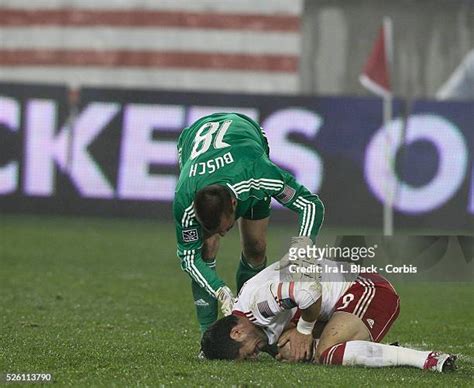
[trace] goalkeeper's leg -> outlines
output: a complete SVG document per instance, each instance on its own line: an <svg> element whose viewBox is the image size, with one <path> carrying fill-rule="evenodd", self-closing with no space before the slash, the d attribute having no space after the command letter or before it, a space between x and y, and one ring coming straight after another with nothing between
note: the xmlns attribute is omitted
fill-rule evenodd
<svg viewBox="0 0 474 388"><path fill-rule="evenodd" d="M264 261L260 264L255 267L248 263L248 260L242 252L241 255L238 268L237 267L236 278L237 292L239 292L244 283L265 268L267 263L266 257L264 257Z"/></svg>
<svg viewBox="0 0 474 388"><path fill-rule="evenodd" d="M218 302L213 296L209 295L207 291L199 286L199 284L193 280L192 283L192 292L201 334L203 334L209 326L213 324L216 320L218 315ZM205 240L202 252L203 259L208 266L215 271L216 269L216 262L215 257L219 247L219 236L215 235Z"/></svg>
<svg viewBox="0 0 474 388"><path fill-rule="evenodd" d="M266 267L266 236L269 219L268 215L266 218L253 220L244 218L239 221L239 229L241 238L241 242L243 250L240 257L239 264L236 274L237 293L244 283ZM266 208L268 213L268 204Z"/></svg>
<svg viewBox="0 0 474 388"><path fill-rule="evenodd" d="M192 291L196 312L197 317L201 334L205 332L210 325L216 321L218 313L218 305L217 300L213 297L204 289L193 280L192 281ZM211 262L205 262L210 268L215 270L215 259Z"/></svg>

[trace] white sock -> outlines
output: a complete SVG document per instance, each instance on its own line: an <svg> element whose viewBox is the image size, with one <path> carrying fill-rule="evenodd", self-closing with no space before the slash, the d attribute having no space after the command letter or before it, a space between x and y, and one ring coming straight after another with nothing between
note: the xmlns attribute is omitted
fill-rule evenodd
<svg viewBox="0 0 474 388"><path fill-rule="evenodd" d="M319 363L323 364L342 365L352 366L353 365L371 367L404 366L410 366L422 369L431 351L420 351L412 349L382 344L366 341L349 341L332 346L326 350L320 355Z"/></svg>
<svg viewBox="0 0 474 388"><path fill-rule="evenodd" d="M428 356L432 352L428 351L422 351L401 347L365 341L347 341L345 348L342 363L344 365L355 365L371 367L400 366L410 366L422 369Z"/></svg>

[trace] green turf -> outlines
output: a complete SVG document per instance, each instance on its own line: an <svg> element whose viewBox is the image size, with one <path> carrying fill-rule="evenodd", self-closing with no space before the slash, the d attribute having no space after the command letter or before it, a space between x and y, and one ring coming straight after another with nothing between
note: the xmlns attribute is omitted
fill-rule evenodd
<svg viewBox="0 0 474 388"><path fill-rule="evenodd" d="M196 359L199 335L187 276L181 272L175 253L174 232L172 225L147 221L70 218L2 216L0 227L0 373L51 372L57 385L133 386L137 385L212 386L251 385L274 386L357 386L404 385L472 386L474 365L472 284L439 284L417 283L403 284L398 287L402 300L401 315L386 339L419 348L449 351L460 355L458 372L443 375L407 368L370 369L281 364L266 356L257 361L242 363L200 361ZM234 232L224 239L218 259L218 271L231 283L239 252L238 234ZM274 257L281 252L292 232L286 229L270 228L269 255Z"/></svg>

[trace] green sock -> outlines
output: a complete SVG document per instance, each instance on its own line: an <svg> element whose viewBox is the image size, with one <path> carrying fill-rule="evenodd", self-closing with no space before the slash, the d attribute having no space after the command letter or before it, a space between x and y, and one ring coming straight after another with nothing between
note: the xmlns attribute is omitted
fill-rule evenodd
<svg viewBox="0 0 474 388"><path fill-rule="evenodd" d="M241 252L241 257L239 262L239 266L236 273L237 292L239 292L244 283L265 268L267 263L267 259L265 257L264 263L257 267L254 267L249 264L243 254Z"/></svg>
<svg viewBox="0 0 474 388"><path fill-rule="evenodd" d="M200 287L198 283L193 280L192 283L192 291L196 312L201 334L203 334L209 326L216 321L218 314L218 304L216 299L208 294L204 289ZM215 260L210 261L206 261L207 266L215 271Z"/></svg>

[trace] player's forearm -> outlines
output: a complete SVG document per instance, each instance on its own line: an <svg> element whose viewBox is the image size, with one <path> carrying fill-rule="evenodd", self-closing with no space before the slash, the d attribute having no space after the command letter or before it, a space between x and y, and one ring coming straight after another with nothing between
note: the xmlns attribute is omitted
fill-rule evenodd
<svg viewBox="0 0 474 388"><path fill-rule="evenodd" d="M263 170L259 177L263 180L271 181L270 186L265 187L266 193L272 196L281 204L299 215L299 236L303 236L308 237L314 240L319 231L324 218L324 207L318 196L299 183L291 173L280 168L274 164L265 157L261 157L256 168Z"/></svg>
<svg viewBox="0 0 474 388"><path fill-rule="evenodd" d="M216 293L225 283L216 273L216 272L209 268L200 256L200 253L195 250L188 251L184 251L182 255L180 255L182 269L190 275L193 280L194 280L213 297L216 297Z"/></svg>
<svg viewBox="0 0 474 388"><path fill-rule="evenodd" d="M305 236L310 238L314 241L319 231L324 219L324 205L317 195L313 195L304 193L298 197L291 206L293 210L298 213L298 219L299 227L298 236Z"/></svg>
<svg viewBox="0 0 474 388"><path fill-rule="evenodd" d="M302 310L300 319L297 324L297 331L302 334L308 335L312 335L314 332L315 325L320 312L321 306L321 298L319 298L318 301L312 304L307 308Z"/></svg>
<svg viewBox="0 0 474 388"><path fill-rule="evenodd" d="M319 230L324 219L324 206L318 195L312 193L304 186L297 182L293 176L288 173L284 173L285 182L285 186L282 192L276 195L276 199L282 204L294 212L298 213L299 231L298 235L308 237L314 240L319 231Z"/></svg>
<svg viewBox="0 0 474 388"><path fill-rule="evenodd" d="M301 311L301 318L302 318L306 321L316 321L319 315L321 307L321 298L318 299L318 300L307 308Z"/></svg>

